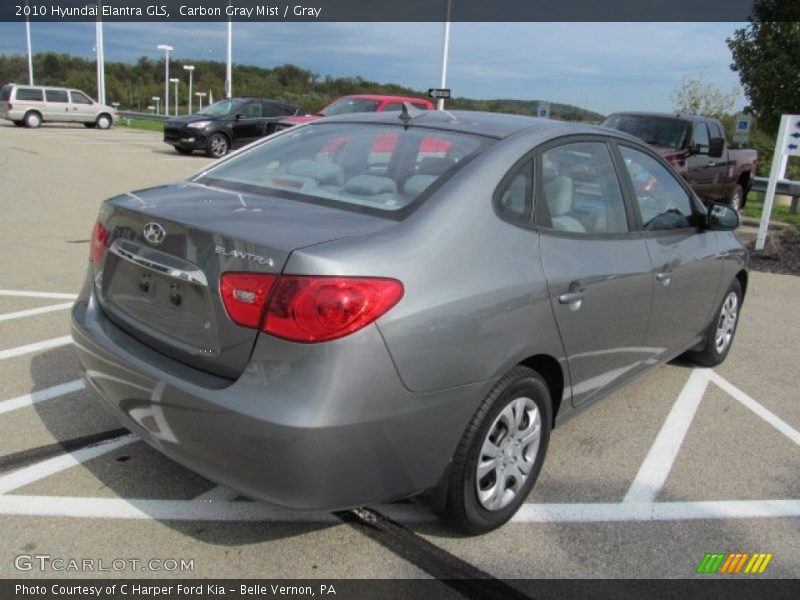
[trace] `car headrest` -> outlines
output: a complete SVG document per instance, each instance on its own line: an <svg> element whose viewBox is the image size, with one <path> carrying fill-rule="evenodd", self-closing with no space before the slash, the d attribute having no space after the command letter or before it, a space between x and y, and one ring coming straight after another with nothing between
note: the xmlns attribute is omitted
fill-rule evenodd
<svg viewBox="0 0 800 600"><path fill-rule="evenodd" d="M551 181L545 183L545 192L549 209L552 217L557 217L565 214L571 211L573 204L573 181L568 177L562 175L557 177Z"/></svg>
<svg viewBox="0 0 800 600"><path fill-rule="evenodd" d="M366 196L373 196L385 193L397 193L397 185L395 181L386 177L364 174L350 178L345 184L344 191L355 194Z"/></svg>
<svg viewBox="0 0 800 600"><path fill-rule="evenodd" d="M342 168L338 165L334 163L303 159L290 164L286 172L291 175L313 179L320 185L342 185L344 180L344 173Z"/></svg>

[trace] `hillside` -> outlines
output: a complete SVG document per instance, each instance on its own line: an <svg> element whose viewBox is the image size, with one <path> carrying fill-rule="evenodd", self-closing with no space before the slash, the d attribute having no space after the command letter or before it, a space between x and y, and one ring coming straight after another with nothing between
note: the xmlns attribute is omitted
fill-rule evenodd
<svg viewBox="0 0 800 600"><path fill-rule="evenodd" d="M238 95L249 95L279 98L301 106L308 112L316 112L338 96L355 93L376 93L424 96L427 90L415 90L394 84L383 84L366 80L358 76L334 78L309 71L290 64L271 68L234 64L234 92ZM106 96L108 102L119 102L122 109L143 111L151 104L153 96L164 96L164 61L141 57L134 63L106 62ZM34 55L34 76L37 84L76 87L94 95L96 91L96 67L93 61L64 54L40 53ZM448 101L447 107L535 115L539 100L478 100L459 97ZM215 99L222 99L226 65L222 62L193 60L195 67L194 91L212 92ZM27 82L27 61L24 55L0 56L0 82ZM600 122L604 116L571 105L551 103L551 117L562 120ZM188 92L185 73L181 67L187 62L172 58L170 62L171 72L181 78L182 83L179 87L179 104L186 106ZM170 101L174 100L170 86Z"/></svg>

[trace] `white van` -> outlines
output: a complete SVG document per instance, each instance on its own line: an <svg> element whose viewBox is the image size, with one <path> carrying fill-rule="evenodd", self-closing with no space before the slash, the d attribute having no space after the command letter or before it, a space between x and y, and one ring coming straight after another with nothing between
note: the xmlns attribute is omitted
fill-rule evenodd
<svg viewBox="0 0 800 600"><path fill-rule="evenodd" d="M33 128L39 127L43 122L69 122L82 123L87 127L97 127L103 130L111 127L118 117L116 110L112 107L98 103L82 91L73 89L48 86L26 86L11 83L0 87L0 117L12 121L15 125Z"/></svg>

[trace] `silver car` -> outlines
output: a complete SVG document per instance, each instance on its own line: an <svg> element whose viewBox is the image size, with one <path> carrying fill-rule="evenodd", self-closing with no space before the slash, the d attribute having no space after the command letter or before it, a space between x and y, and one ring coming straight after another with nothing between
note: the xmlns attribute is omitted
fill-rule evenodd
<svg viewBox="0 0 800 600"><path fill-rule="evenodd" d="M189 180L107 199L95 225L85 286L72 312L73 334L86 380L125 425L170 458L252 498L295 509L329 510L406 497L420 497L468 532L485 532L507 521L526 498L542 466L553 426L652 367L683 354L702 365L716 365L729 353L748 280L746 251L733 234L738 213L719 204L708 212L665 161L634 138L613 130L510 115L433 111L417 113L410 107L401 113L334 117L284 131L219 161Z"/></svg>
<svg viewBox="0 0 800 600"><path fill-rule="evenodd" d="M96 127L102 129L110 128L118 118L116 108L98 103L81 90L49 86L29 86L13 84L8 84L0 87L0 118L12 121L15 125L36 128L45 122L64 123L81 123L90 128Z"/></svg>

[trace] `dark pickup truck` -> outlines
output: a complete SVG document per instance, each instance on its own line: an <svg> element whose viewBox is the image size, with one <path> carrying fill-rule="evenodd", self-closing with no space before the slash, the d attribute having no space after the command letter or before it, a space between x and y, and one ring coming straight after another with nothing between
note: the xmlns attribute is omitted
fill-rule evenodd
<svg viewBox="0 0 800 600"><path fill-rule="evenodd" d="M640 138L661 154L687 181L701 199L708 204L715 202L727 202L738 211L744 204L756 172L757 152L751 149L730 149L725 139L724 128L717 119L692 115L656 113L616 113L609 116L601 125L625 132Z"/></svg>

